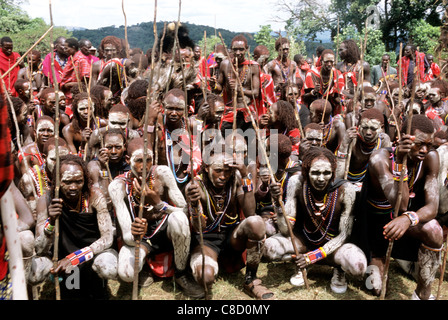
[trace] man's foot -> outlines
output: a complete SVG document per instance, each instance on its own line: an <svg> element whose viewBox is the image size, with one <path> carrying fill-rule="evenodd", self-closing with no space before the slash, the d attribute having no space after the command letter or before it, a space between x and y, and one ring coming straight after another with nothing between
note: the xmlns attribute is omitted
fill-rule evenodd
<svg viewBox="0 0 448 320"><path fill-rule="evenodd" d="M334 268L333 275L333 276L331 280L330 286L333 292L336 293L341 294L346 292L347 288L347 283L345 277L345 272L338 268Z"/></svg>
<svg viewBox="0 0 448 320"><path fill-rule="evenodd" d="M139 287L145 288L150 286L150 285L154 283L154 280L152 276L151 272L143 270L139 273L139 281L138 283Z"/></svg>
<svg viewBox="0 0 448 320"><path fill-rule="evenodd" d="M198 284L195 280L185 274L183 274L179 276L175 276L175 283L180 286L184 294L190 297L195 299L199 299L204 298L205 294L204 288Z"/></svg>
<svg viewBox="0 0 448 320"><path fill-rule="evenodd" d="M304 279L303 274L301 271L299 271L293 275L290 279L290 283L294 286L299 287L303 286L305 283Z"/></svg>
<svg viewBox="0 0 448 320"><path fill-rule="evenodd" d="M415 291L414 291L412 295L411 300L421 300L420 298ZM428 300L434 300L436 299L434 295L431 294Z"/></svg>
<svg viewBox="0 0 448 320"><path fill-rule="evenodd" d="M244 292L250 296L257 299L258 300L269 300L273 299L274 293L269 290L265 287L261 285L262 281L260 279L256 279L251 282L247 284L246 282L244 285Z"/></svg>

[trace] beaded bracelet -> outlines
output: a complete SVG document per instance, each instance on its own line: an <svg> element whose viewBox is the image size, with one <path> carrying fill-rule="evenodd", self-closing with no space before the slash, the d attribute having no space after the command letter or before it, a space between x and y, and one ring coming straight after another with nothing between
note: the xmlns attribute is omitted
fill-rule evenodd
<svg viewBox="0 0 448 320"><path fill-rule="evenodd" d="M44 225L44 232L48 234L52 234L54 231L55 226L50 223L50 218L47 218Z"/></svg>
<svg viewBox="0 0 448 320"><path fill-rule="evenodd" d="M90 247L86 247L84 248L76 251L66 256L67 259L69 259L72 265L75 266L79 265L83 263L92 259L94 255L91 248Z"/></svg>
<svg viewBox="0 0 448 320"><path fill-rule="evenodd" d="M409 218L411 222L411 226L416 226L419 222L419 218L416 212L411 211L407 211L402 214L405 215Z"/></svg>
<svg viewBox="0 0 448 320"><path fill-rule="evenodd" d="M347 157L347 153L343 153L339 151L337 151L337 156L336 154L337 158L343 159L346 159Z"/></svg>
<svg viewBox="0 0 448 320"><path fill-rule="evenodd" d="M253 186L252 179L248 178L243 178L242 181L242 188L244 192L249 192L253 190Z"/></svg>
<svg viewBox="0 0 448 320"><path fill-rule="evenodd" d="M154 207L155 210L159 212L166 211L167 207L168 209L167 203L163 201L162 203L155 206Z"/></svg>
<svg viewBox="0 0 448 320"><path fill-rule="evenodd" d="M320 260L325 258L327 256L326 253L322 247L319 247L319 248L313 251L311 251L305 254L305 260L308 262L306 263L312 264Z"/></svg>
<svg viewBox="0 0 448 320"><path fill-rule="evenodd" d="M387 91L386 90L382 90L381 93L382 94L387 94Z"/></svg>

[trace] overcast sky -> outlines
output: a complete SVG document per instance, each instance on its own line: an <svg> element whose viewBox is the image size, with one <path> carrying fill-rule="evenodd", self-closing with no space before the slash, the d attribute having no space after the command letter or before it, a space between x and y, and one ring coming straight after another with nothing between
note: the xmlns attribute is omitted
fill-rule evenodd
<svg viewBox="0 0 448 320"><path fill-rule="evenodd" d="M273 30L279 30L284 28L284 24L273 21L276 16L281 15L275 8L276 0L183 0L181 10L181 21L225 29L236 32L254 32L259 31L261 25L271 24ZM90 29L94 29L114 25L119 26L124 24L124 17L122 9L122 0L52 0L53 21L56 26L84 27ZM128 26L143 22L152 22L154 18L154 1L148 0L124 0L124 5ZM179 0L158 0L157 21L178 21ZM49 11L49 0L28 0L28 3L21 6L32 18L40 17L50 24Z"/></svg>

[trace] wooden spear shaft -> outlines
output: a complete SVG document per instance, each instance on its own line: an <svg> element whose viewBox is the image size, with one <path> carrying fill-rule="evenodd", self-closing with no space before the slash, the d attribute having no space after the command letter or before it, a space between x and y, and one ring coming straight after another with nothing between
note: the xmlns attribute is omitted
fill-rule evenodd
<svg viewBox="0 0 448 320"><path fill-rule="evenodd" d="M54 59L54 55L53 32L51 32L50 41L51 51L51 67L55 91L56 104L55 115L55 151L56 155L55 166L55 194L54 196L57 200L59 197L60 181L60 168L59 145L59 127L60 123L59 104L59 85L57 81L55 67ZM54 236L54 246L53 261L54 267L57 267L59 246L59 216L55 221ZM58 275L54 280L55 285L56 297L57 301L61 299L60 295L60 291ZM50 0L49 1L49 6L51 26L53 26L52 5Z"/></svg>
<svg viewBox="0 0 448 320"><path fill-rule="evenodd" d="M158 39L157 32L157 0L155 0L154 13L154 18L153 27L155 39L154 44L152 50L152 55L151 68L149 82L147 90L146 103L146 108L144 117L143 132L144 147L143 158L142 185L141 188L142 192L139 207L138 217L141 219L143 216L143 209L145 198L145 189L148 188L147 183L147 169L148 147L148 128L149 110L151 103L152 98L151 96L152 86L154 71L154 60L155 50L157 43ZM140 248L140 239L136 239L134 267L133 289L132 294L132 299L135 300L138 298L138 276L139 272Z"/></svg>
<svg viewBox="0 0 448 320"><path fill-rule="evenodd" d="M124 17L125 25L125 40L126 56L129 60L130 55L129 50L128 36L127 27L127 18L124 6L124 0L122 0L122 9Z"/></svg>
<svg viewBox="0 0 448 320"><path fill-rule="evenodd" d="M383 273L382 278L382 287L380 297L381 300L384 300L385 295L386 291L388 276L388 271L390 263L390 260L393 248L394 240L389 240L388 248L386 253L385 264ZM407 156L405 156L403 160L398 189L398 192L394 210L394 214L393 218L395 219L398 215L402 198L402 193L404 182L405 172L407 164ZM413 109L412 107L414 102L415 96L415 89L417 80L415 77L418 71L419 64L417 60L417 68L413 71L414 75L414 78L412 83L412 87L410 103L410 107L408 111L407 122L407 128L406 134L409 135L411 131L412 123Z"/></svg>
<svg viewBox="0 0 448 320"><path fill-rule="evenodd" d="M268 156L267 157L266 147L261 137L259 129L253 117L252 113L243 98L243 103L251 118L251 122L257 135L257 139L261 146L262 153L267 165L270 175L272 181L276 181L272 168L270 164ZM284 204L280 196L278 200L286 223L291 240L294 251L297 257L299 253L298 249L294 241L294 237L291 225L289 221L286 216L286 211L284 207ZM237 79L238 88L241 90L241 94L243 94L243 88L237 72L231 63L229 64L232 68L232 70L235 75ZM301 270L304 278L307 289L309 289L309 285L307 277L306 269L305 268ZM227 55L229 56L225 43L222 37L221 33L219 33L222 42Z"/></svg>
<svg viewBox="0 0 448 320"><path fill-rule="evenodd" d="M33 45L18 59L14 65L3 74L2 74L0 78L2 79L5 77L24 60L24 59L40 42L53 30L54 26L51 26Z"/></svg>

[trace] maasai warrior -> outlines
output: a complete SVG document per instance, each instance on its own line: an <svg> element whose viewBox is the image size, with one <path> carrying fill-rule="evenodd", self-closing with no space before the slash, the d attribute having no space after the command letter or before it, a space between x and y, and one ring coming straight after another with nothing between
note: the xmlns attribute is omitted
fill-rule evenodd
<svg viewBox="0 0 448 320"><path fill-rule="evenodd" d="M169 168L162 165L152 166L152 150L144 151L144 142L142 138L136 138L129 143L127 151L126 160L130 165L131 170L115 179L109 186L109 192L114 206L124 242L119 253L119 262L118 272L120 279L126 282L132 282L134 278L134 268L136 239L140 239L139 268L139 275L142 285L148 285L153 274L160 277L169 277L174 275L176 283L186 295L195 298L202 298L205 292L188 275L186 270L190 249L191 236L187 217L183 210L186 205L185 200L177 185ZM142 271L147 258L152 269L152 275ZM138 217L140 202L144 195L144 199L142 219ZM146 168L147 177L142 178L144 165ZM144 152L147 152L147 164L144 163ZM168 266L163 262L167 256L169 261Z"/></svg>
<svg viewBox="0 0 448 320"><path fill-rule="evenodd" d="M440 76L441 71L439 66L438 64L434 62L434 56L431 54L426 54L426 60L428 61L429 67L426 73L430 75L425 77L429 80L436 79Z"/></svg>
<svg viewBox="0 0 448 320"><path fill-rule="evenodd" d="M285 85L282 89L280 100L289 101L295 108L298 113L302 127L305 127L310 121L310 114L309 109L303 102L302 93L304 84L300 78L297 83ZM297 112L296 115L297 118Z"/></svg>
<svg viewBox="0 0 448 320"><path fill-rule="evenodd" d="M276 134L269 137L266 145L269 152L271 141L277 145L277 151L270 155L273 159L277 159L277 169L274 175L275 182L271 181L271 177L268 168L264 166L259 168L257 184L255 192L256 205L256 210L257 214L262 216L266 223L266 232L268 237L278 232L276 225L276 214L274 210L272 201L271 188L280 188L283 190L282 199L286 202L286 192L288 183L290 178L297 173L300 169L299 163L291 159L292 147L291 139L283 134Z"/></svg>
<svg viewBox="0 0 448 320"><path fill-rule="evenodd" d="M431 295L431 284L439 267L441 251L443 240L442 229L435 219L438 211L439 199L438 177L439 169L439 159L438 154L432 147L434 132L434 128L431 121L423 115L413 115L410 135L406 134L409 123L405 121L401 130L402 134L395 151L383 148L373 152L370 158L366 177L364 181L360 199L366 223L358 233L365 237L356 239L369 259L370 269L369 281L373 294L377 295L381 294L381 282L385 256L389 241L394 240L392 257L398 261L402 260L416 262L420 270L417 276L417 287L412 296L413 299L429 299ZM392 216L396 207L402 169L406 172L401 191L401 201L396 218ZM403 169L403 158L407 156L407 167Z"/></svg>
<svg viewBox="0 0 448 320"><path fill-rule="evenodd" d="M36 252L38 257L33 257L35 277L41 277L41 273L51 272L58 280L58 276L66 280L75 269L79 271L79 288L75 289L66 281L61 282L61 299L107 299L107 282L103 279L115 279L117 274L117 263L116 252L110 249L113 239L113 227L104 196L100 190L92 185L89 179L85 162L78 156L69 154L60 158L60 198L54 198L54 184L51 191L39 198L37 205L38 220L36 228ZM59 231L58 262L54 268L45 256L51 253L55 232L54 227L56 218L60 219Z"/></svg>
<svg viewBox="0 0 448 320"><path fill-rule="evenodd" d="M212 93L207 94L207 99L205 103L201 105L197 117L203 121L203 127L200 142L201 140L201 150L205 147L215 139L221 139L221 121L225 108L224 102L222 97Z"/></svg>
<svg viewBox="0 0 448 320"><path fill-rule="evenodd" d="M113 179L119 175L121 175L130 170L129 165L125 160L127 139L122 130L117 128L111 128L104 133L102 137L104 141L103 146L99 149L98 156L88 163L89 174L94 185L100 188L105 196L108 204L108 208L110 212L113 212L113 207L108 190L108 186Z"/></svg>
<svg viewBox="0 0 448 320"><path fill-rule="evenodd" d="M270 54L269 49L263 45L259 45L254 49L253 56L254 60L260 65L260 79L262 90L263 102L266 108L273 104L277 99L275 92L275 87L273 79L271 75L264 72L264 68L268 61Z"/></svg>
<svg viewBox="0 0 448 320"><path fill-rule="evenodd" d="M328 99L330 105L330 109L333 110L334 114L341 111L339 107L341 103L341 94L344 84L344 80L340 71L334 68L335 59L335 55L333 51L329 49L327 49L322 52L321 61L322 66L311 68L307 73L305 79L303 101L309 107L314 100L319 99Z"/></svg>
<svg viewBox="0 0 448 320"><path fill-rule="evenodd" d="M297 157L299 152L300 136L300 132L295 114L294 106L290 102L282 100L279 100L272 105L269 109L269 113L264 115L260 119L260 129L266 128L266 135L269 136L271 129L275 130L279 133L283 134L287 136L291 139L292 145L292 150L293 154Z"/></svg>
<svg viewBox="0 0 448 320"><path fill-rule="evenodd" d="M367 261L362 250L352 243L348 242L352 230L354 215L355 191L352 184L336 179L335 174L337 164L335 155L326 148L313 147L303 156L302 171L289 179L287 190L287 199L284 207L286 212L282 212L278 202L281 193L274 194L275 203L278 214L277 221L280 233L267 239L265 245L264 256L271 260L291 260L292 254L298 269L304 269L316 263L333 266L334 270L330 285L333 292L338 293L344 293L347 289L345 273L360 278L366 273ZM302 286L304 282L302 272L298 271L290 280L293 285ZM291 239L286 223L293 223L293 238ZM296 257L292 244L294 240L299 254Z"/></svg>
<svg viewBox="0 0 448 320"><path fill-rule="evenodd" d="M274 82L275 90L278 96L280 95L280 84L296 83L296 79L297 63L289 58L290 42L288 38L281 37L276 40L275 45L275 49L278 54L277 58L270 61L264 67L264 71L271 76Z"/></svg>
<svg viewBox="0 0 448 320"><path fill-rule="evenodd" d="M329 102L323 99L319 99L314 101L310 106L310 120L312 123L316 123L320 125L324 135L322 145L334 152L340 144L345 134L346 128L344 123L339 116L332 116L331 107Z"/></svg>
<svg viewBox="0 0 448 320"><path fill-rule="evenodd" d="M359 127L352 127L347 130L343 140L337 151L337 164L336 177L344 179L350 142L354 141L353 147L350 150L350 163L348 167L347 177L348 181L352 182L357 187L357 191L360 191L367 169L371 154L376 150L387 147L391 147L390 137L383 132L384 122L384 116L380 110L372 108L365 111L360 114L360 122Z"/></svg>
<svg viewBox="0 0 448 320"><path fill-rule="evenodd" d="M185 96L184 91L176 88L168 91L163 101L163 116L159 118L160 106L156 100L150 107L150 111L148 124L149 141L154 141L155 125L159 126L157 131L158 137L158 143L157 147L158 155L158 163L163 164L168 166L173 174L180 190L183 191L185 187L190 179L190 139L188 132L192 132L193 146L193 170L196 174L200 168L201 162L201 152L198 139L199 135L202 131L203 123L193 117L186 116ZM190 125L190 130L187 129L186 125Z"/></svg>
<svg viewBox="0 0 448 320"><path fill-rule="evenodd" d="M27 56L28 62L27 66L21 69L18 74L18 79L24 79L31 82L30 88L30 92L28 94L28 98L32 101L38 101L37 97L42 91L45 87L45 77L42 71L42 65L41 55L40 51L36 50L32 50Z"/></svg>
<svg viewBox="0 0 448 320"><path fill-rule="evenodd" d="M90 49L92 46L92 44L90 40L86 39L83 39L79 40L79 49L86 58L90 65L99 60L99 58L92 54L91 55Z"/></svg>
<svg viewBox="0 0 448 320"><path fill-rule="evenodd" d="M128 77L134 77L138 70L133 59L127 59L120 54L123 49L121 40L114 36L107 36L100 42L100 49L103 54L103 59L97 61L92 64L92 79L91 84L95 85L99 84L107 87L112 91L114 102L117 103L120 101L120 96L123 90L127 87Z"/></svg>
<svg viewBox="0 0 448 320"><path fill-rule="evenodd" d="M95 116L95 110L96 100L92 96L90 103L88 94L86 92L82 92L75 95L73 99L73 117L71 121L68 125L64 126L62 130L63 136L67 142L71 153L83 156L85 151L85 147L89 140L92 131L98 128L106 125L106 121ZM89 115L90 117L90 127L87 127ZM89 108L90 110L90 116L89 113Z"/></svg>
<svg viewBox="0 0 448 320"><path fill-rule="evenodd" d="M139 133L131 128L130 127L130 114L129 109L125 106L121 104L115 104L110 110L108 118L106 119L107 125L103 127L97 128L91 134L88 142L89 146L87 157L91 159L98 156L98 151L101 147L101 140L102 138L104 143L104 134L109 130L114 129L118 129L122 131L127 141L134 139L132 138L140 137Z"/></svg>
<svg viewBox="0 0 448 320"><path fill-rule="evenodd" d="M56 111L56 96L55 89L50 87L51 88L45 88L42 92L40 96L40 104L35 107L33 117L37 122L37 119L45 115L50 117L55 121ZM59 105L60 125L60 136L62 136L62 131L63 127L69 124L70 120L69 116L65 112L65 107L62 100L60 95Z"/></svg>
<svg viewBox="0 0 448 320"><path fill-rule="evenodd" d="M232 129L234 116L234 103L236 103L237 114L236 116L237 128L244 130L252 127L250 115L245 107L247 105L251 111L252 115L256 119L266 112L262 102L260 76L260 69L257 62L250 60L246 60L245 56L248 49L248 43L246 38L242 35L238 35L232 39L231 45L232 59L224 60L221 64L217 81L214 92L223 94L226 109L223 116L221 129L224 137L226 134L226 129ZM238 61L238 66L234 67L239 77L239 82L235 77L231 64L236 64ZM242 89L239 87L238 82L242 84ZM234 101L235 95L236 91L236 101Z"/></svg>
<svg viewBox="0 0 448 320"><path fill-rule="evenodd" d="M2 75L6 73L21 57L19 53L13 51L13 42L11 38L7 37L0 38L1 51L0 49L0 74ZM18 73L20 69L24 66L23 62L12 69L3 79L6 87L9 94L13 96L17 96L14 85L18 77Z"/></svg>
<svg viewBox="0 0 448 320"><path fill-rule="evenodd" d="M261 280L257 278L257 271L261 258L261 248L265 239L265 227L263 219L255 213L255 201L251 177L245 164L241 157L237 157L235 164L232 155L225 152L225 144L217 143L211 147L204 161L204 171L188 184L186 191L186 198L188 205L188 212L193 232L190 265L195 279L202 287L206 287L210 295L212 286L221 267L227 272L235 272L244 267L242 255L246 250L246 268L244 286L244 291L252 297L262 300L271 299L274 294L262 285ZM205 258L205 265L203 265L200 241L200 232L204 239L203 251Z"/></svg>
<svg viewBox="0 0 448 320"><path fill-rule="evenodd" d="M49 85L54 85L52 70L51 62L52 58L51 59L51 54L53 54L54 58L54 62L56 78L58 83L61 81L62 74L65 67L68 61L68 56L65 51L66 41L66 37L58 37L54 42L54 51L53 53L48 53L45 57L43 62L42 71L46 78L46 85L51 86Z"/></svg>
<svg viewBox="0 0 448 320"><path fill-rule="evenodd" d="M71 105L72 96L71 92L71 88L75 86L79 87L83 84L89 83L90 72L91 66L88 61L84 54L79 50L79 44L77 40L73 38L66 39L66 52L68 56L68 61L66 66L61 77L60 88L64 93L69 101L68 104Z"/></svg>
<svg viewBox="0 0 448 320"><path fill-rule="evenodd" d="M8 110L8 116L9 128L12 140L12 142L16 152L20 151L18 148L19 145L17 139L20 139L21 146L23 146L33 142L32 129L27 124L27 118L28 110L27 106L24 101L17 97L10 97L12 105L11 105L9 100L7 100ZM17 121L17 129L13 116L14 118L13 111Z"/></svg>
<svg viewBox="0 0 448 320"><path fill-rule="evenodd" d="M53 177L53 170L56 159L55 137L51 137L44 143L41 155L44 161L44 162L41 166L37 165L30 166L27 172L23 174L17 186L25 198L37 221L36 205L37 199L51 189ZM58 142L59 146L59 155L63 156L69 153L65 139L59 138ZM38 135L38 141L39 139L39 133Z"/></svg>
<svg viewBox="0 0 448 320"><path fill-rule="evenodd" d="M304 133L305 137L302 137L299 148L299 162L300 166L303 159L303 157L311 147L321 147L323 144L323 137L324 135L321 127L319 124L311 122L303 128Z"/></svg>
<svg viewBox="0 0 448 320"><path fill-rule="evenodd" d="M343 93L346 99L349 100L353 98L355 90L358 86L358 82L361 83L360 75L361 76L360 70L361 68L360 52L359 47L353 39L348 39L341 42L339 49L339 54L341 61L337 64L336 68L341 72L344 80L344 84Z"/></svg>
<svg viewBox="0 0 448 320"><path fill-rule="evenodd" d="M403 55L401 59L397 63L397 68L402 70L401 78L403 87L411 88L414 78L414 68L418 68L417 73L418 79L415 80L419 82L426 82L428 79L425 78L425 69L429 67L428 61L427 61L423 52L419 52L415 45L407 44L403 49Z"/></svg>
<svg viewBox="0 0 448 320"><path fill-rule="evenodd" d="M448 82L441 79L437 79L432 83L427 95L428 99L428 104L425 110L425 114L428 118L432 120L436 130L438 130L446 126L446 122L448 114Z"/></svg>

